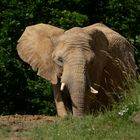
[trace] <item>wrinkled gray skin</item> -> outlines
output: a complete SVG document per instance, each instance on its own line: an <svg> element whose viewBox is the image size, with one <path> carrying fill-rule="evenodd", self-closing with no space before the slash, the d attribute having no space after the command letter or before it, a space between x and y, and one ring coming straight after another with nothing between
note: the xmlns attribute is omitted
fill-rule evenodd
<svg viewBox="0 0 140 140"><path fill-rule="evenodd" d="M53 86L55 103L56 103L57 112L59 116L63 117L71 112L75 116L81 116L85 114L93 112L97 109L107 107L112 104L113 100L118 100L119 94L124 90L128 90L131 85L135 79L136 75L136 67L134 59L134 49L126 39L116 32L112 30L103 24L98 23L84 28L80 28L76 27L65 31L59 28L46 24L39 24L27 27L18 42L17 49L19 56L26 62L31 65L33 69L38 71L38 75L48 80L50 80Z"/></svg>

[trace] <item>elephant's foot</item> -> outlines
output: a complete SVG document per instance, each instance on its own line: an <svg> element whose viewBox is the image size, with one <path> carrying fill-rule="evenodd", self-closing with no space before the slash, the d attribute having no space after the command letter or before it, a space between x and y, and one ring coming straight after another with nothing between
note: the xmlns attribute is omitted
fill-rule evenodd
<svg viewBox="0 0 140 140"><path fill-rule="evenodd" d="M56 104L57 112L58 116L63 118L64 117L68 115L64 105L63 101L61 101Z"/></svg>

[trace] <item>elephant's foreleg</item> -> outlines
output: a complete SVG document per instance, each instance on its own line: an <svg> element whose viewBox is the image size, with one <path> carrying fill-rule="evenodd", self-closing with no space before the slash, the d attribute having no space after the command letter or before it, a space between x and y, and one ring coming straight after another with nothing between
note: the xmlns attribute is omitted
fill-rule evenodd
<svg viewBox="0 0 140 140"><path fill-rule="evenodd" d="M60 87L57 83L57 85L53 85L54 98L56 106L58 116L63 117L67 115L67 113L64 103L62 99L61 90L60 92Z"/></svg>

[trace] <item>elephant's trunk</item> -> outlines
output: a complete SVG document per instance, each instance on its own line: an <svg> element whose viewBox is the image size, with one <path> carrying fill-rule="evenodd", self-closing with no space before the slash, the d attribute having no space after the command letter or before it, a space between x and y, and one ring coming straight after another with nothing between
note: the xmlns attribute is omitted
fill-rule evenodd
<svg viewBox="0 0 140 140"><path fill-rule="evenodd" d="M72 107L73 115L76 116L81 116L85 114L85 98L86 92L90 91L86 88L90 88L91 85L87 85L91 83L89 82L87 82L89 78L87 76L87 70L86 65L87 67L87 61L83 52L81 49L76 50L75 48L74 51L73 49L74 55L73 53L69 53L65 54L65 61L63 67L63 72L61 80L62 84L61 85L61 90L63 90L65 85L68 88L70 95L72 103ZM97 93L97 91L91 88L93 93Z"/></svg>
<svg viewBox="0 0 140 140"><path fill-rule="evenodd" d="M85 67L84 60L82 64L81 61L79 65L79 63L74 64L76 65L71 65L71 67L69 67L65 66L63 75L62 76L62 82L61 89L62 91L65 85L67 86L71 97L72 103L72 107L73 115L76 116L80 116L84 115L85 109L85 96L86 84L86 80Z"/></svg>
<svg viewBox="0 0 140 140"><path fill-rule="evenodd" d="M84 114L85 108L85 97L86 81L85 74L82 74L77 72L73 75L75 80L71 84L70 86L73 86L69 88L70 93L71 95L72 103L73 115L76 116L80 116Z"/></svg>

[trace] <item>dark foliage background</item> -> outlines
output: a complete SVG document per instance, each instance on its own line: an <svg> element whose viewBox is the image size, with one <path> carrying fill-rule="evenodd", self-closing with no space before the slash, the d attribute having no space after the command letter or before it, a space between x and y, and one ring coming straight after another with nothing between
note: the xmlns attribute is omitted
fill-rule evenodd
<svg viewBox="0 0 140 140"><path fill-rule="evenodd" d="M140 1L136 0L128 0L124 1L120 0L59 0L12 0L2 0L0 3L0 114L33 114L44 114L53 115L56 113L55 108L51 86L49 82L35 75L37 74L31 70L31 68L20 59L17 54L16 47L17 41L21 35L24 30L26 26L39 23L47 23L61 28L68 29L72 27L77 26L83 27L98 22L102 22L123 35L136 47L136 61L139 69L140 67L140 52L139 54L140 46L140 25L139 21L140 17Z"/></svg>

